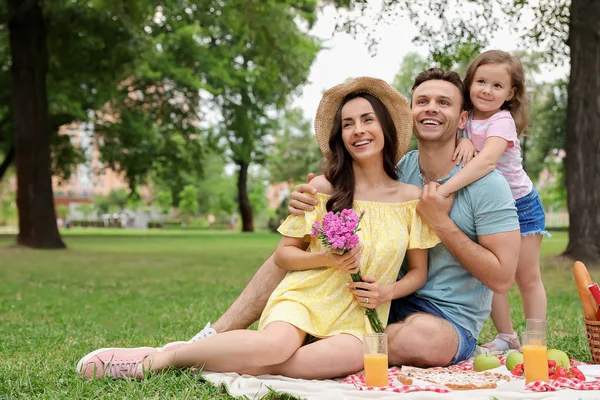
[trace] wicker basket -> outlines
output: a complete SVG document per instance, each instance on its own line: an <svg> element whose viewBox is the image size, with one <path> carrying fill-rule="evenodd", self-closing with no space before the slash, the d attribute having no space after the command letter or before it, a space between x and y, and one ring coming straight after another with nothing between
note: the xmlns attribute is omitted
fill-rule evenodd
<svg viewBox="0 0 600 400"><path fill-rule="evenodd" d="M584 322L586 326L586 335L589 345L591 355L592 359L595 364L600 364L600 321L591 321L584 318Z"/></svg>

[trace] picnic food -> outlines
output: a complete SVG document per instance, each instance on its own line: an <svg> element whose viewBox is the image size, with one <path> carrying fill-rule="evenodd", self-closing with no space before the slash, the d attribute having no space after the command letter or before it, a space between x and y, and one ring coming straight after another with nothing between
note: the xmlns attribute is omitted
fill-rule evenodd
<svg viewBox="0 0 600 400"><path fill-rule="evenodd" d="M594 321L597 320L597 315L598 305L589 290L589 286L593 283L585 266L582 262L576 261L573 267L573 272L575 281L584 312L585 319Z"/></svg>
<svg viewBox="0 0 600 400"><path fill-rule="evenodd" d="M414 367L409 367L403 366L397 375L397 379L404 385L412 385L414 380L418 380L441 385L453 390L493 389L497 387L498 383L506 381L510 381L510 377L499 373L487 372L480 373L475 371L453 370L441 368L435 368L425 369Z"/></svg>
<svg viewBox="0 0 600 400"><path fill-rule="evenodd" d="M555 360L548 360L548 373L549 379L557 379L563 377L570 378L574 378L583 381L587 380L585 376L577 367L563 367L557 364ZM516 376L524 376L524 364L517 364L511 371L512 374Z"/></svg>
<svg viewBox="0 0 600 400"><path fill-rule="evenodd" d="M513 351L507 356L506 360L505 365L508 370L513 370L517 364L522 364L524 359L523 355L521 352L517 351Z"/></svg>
<svg viewBox="0 0 600 400"><path fill-rule="evenodd" d="M548 352L548 360L552 360L556 361L556 364L563 367L569 367L570 365L570 360L568 355L564 352L560 350L556 349L549 349Z"/></svg>
<svg viewBox="0 0 600 400"><path fill-rule="evenodd" d="M501 363L500 359L496 356L492 354L479 354L474 360L473 365L473 369L478 372L480 372L499 367Z"/></svg>

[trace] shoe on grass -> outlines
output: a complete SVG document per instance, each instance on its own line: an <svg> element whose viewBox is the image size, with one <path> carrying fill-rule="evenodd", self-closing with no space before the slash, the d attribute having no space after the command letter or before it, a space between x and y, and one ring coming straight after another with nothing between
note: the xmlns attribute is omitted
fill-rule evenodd
<svg viewBox="0 0 600 400"><path fill-rule="evenodd" d="M140 347L138 348L104 348L93 351L82 358L77 364L77 371L82 377L93 379L100 379L106 377L143 379L144 375L143 361L151 354L157 351L154 347Z"/></svg>
<svg viewBox="0 0 600 400"><path fill-rule="evenodd" d="M171 342L166 344L160 348L158 348L158 351L171 351L191 343L193 343L217 334L217 333L211 326L209 321L204 328L188 341L179 341Z"/></svg>
<svg viewBox="0 0 600 400"><path fill-rule="evenodd" d="M517 334L509 335L501 333L497 335L495 339L492 341L481 346L487 349L490 353L497 354L501 354L508 350L523 351Z"/></svg>

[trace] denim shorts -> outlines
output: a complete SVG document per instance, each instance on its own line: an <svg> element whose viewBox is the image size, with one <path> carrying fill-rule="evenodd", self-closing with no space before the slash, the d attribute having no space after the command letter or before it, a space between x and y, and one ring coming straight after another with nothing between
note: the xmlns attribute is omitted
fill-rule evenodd
<svg viewBox="0 0 600 400"><path fill-rule="evenodd" d="M516 200L515 203L519 220L521 236L541 234L549 237L551 236L545 228L545 215L540 197L534 188L530 193Z"/></svg>
<svg viewBox="0 0 600 400"><path fill-rule="evenodd" d="M459 325L450 318L445 315L442 311L428 300L412 295L402 298L393 300L391 304L389 319L388 324L402 321L412 314L420 312L430 314L441 318L451 323L454 327L457 333L458 339L458 347L457 351L449 365L455 364L464 360L469 359L476 346L476 338L466 329Z"/></svg>

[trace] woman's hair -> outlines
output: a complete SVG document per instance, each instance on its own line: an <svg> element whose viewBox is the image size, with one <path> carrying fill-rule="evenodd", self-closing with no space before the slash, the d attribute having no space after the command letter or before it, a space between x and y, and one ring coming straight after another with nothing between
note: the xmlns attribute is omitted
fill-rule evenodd
<svg viewBox="0 0 600 400"><path fill-rule="evenodd" d="M325 176L335 190L326 205L328 211L338 212L344 209L351 209L353 205L355 184L352 166L352 158L345 146L342 137L342 109L345 104L356 98L363 98L371 104L383 131L384 136L383 159L383 167L388 176L395 180L397 179L397 171L395 159L397 151L398 142L395 125L387 109L378 98L366 93L351 93L344 98L338 108L329 141L329 146L332 155L325 160Z"/></svg>
<svg viewBox="0 0 600 400"><path fill-rule="evenodd" d="M470 98L470 90L477 68L483 65L497 63L506 65L511 78L511 83L515 90L514 96L500 107L503 110L508 110L511 114L515 122L517 134L521 135L528 129L528 100L525 88L525 75L523 67L518 58L513 56L506 52L498 50L491 50L483 53L476 57L469 65L464 79L466 106L466 111L472 111L474 107Z"/></svg>

